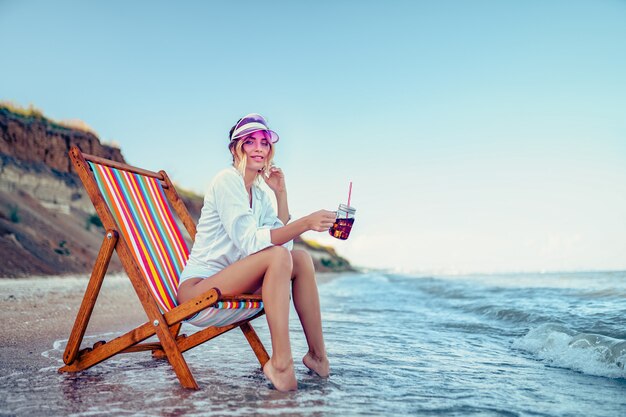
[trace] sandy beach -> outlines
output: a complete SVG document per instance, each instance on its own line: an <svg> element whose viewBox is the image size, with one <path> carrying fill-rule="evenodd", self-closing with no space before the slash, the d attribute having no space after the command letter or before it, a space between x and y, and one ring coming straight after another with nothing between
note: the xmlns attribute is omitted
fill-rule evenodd
<svg viewBox="0 0 626 417"><path fill-rule="evenodd" d="M61 277L39 277L15 279L0 279L0 309L4 324L0 341L0 370L5 376L14 372L34 371L50 364L50 360L41 354L52 348L53 342L68 338L88 282L88 276L63 276ZM146 317L129 280L124 274L108 274L105 278L87 330L86 335L126 331L146 322ZM337 275L333 273L318 273L318 283L327 282Z"/></svg>

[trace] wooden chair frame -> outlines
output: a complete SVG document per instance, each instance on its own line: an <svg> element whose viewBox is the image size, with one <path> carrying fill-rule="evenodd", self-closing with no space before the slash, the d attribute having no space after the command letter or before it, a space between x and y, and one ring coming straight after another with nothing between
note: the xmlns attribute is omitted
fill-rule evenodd
<svg viewBox="0 0 626 417"><path fill-rule="evenodd" d="M69 152L71 160L106 230L105 236L94 266L89 282L64 353L63 360L66 365L60 368L58 372L76 372L86 369L120 353L152 351L154 357L167 358L183 387L193 389L199 388L182 354L183 352L237 327L241 329L262 367L269 360L269 356L258 336L249 322L264 314L264 310L248 319L222 327L208 327L189 336L179 334L182 321L219 301L261 301L261 295L222 295L216 287L201 295L178 306L163 314L160 310L124 237L120 237L116 223L99 189L87 161L158 179L170 204L194 241L196 233L196 227L194 222L167 175L164 171L154 172L83 153L74 145ZM146 323L108 342L99 341L90 348L79 350L105 275L114 250L116 251L148 318ZM155 343L140 343L156 334L159 340Z"/></svg>

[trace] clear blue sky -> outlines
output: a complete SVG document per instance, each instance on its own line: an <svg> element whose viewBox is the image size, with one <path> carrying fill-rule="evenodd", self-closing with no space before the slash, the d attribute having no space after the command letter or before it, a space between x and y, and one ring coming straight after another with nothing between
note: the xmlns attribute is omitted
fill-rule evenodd
<svg viewBox="0 0 626 417"><path fill-rule="evenodd" d="M260 112L281 136L276 160L286 173L292 214L299 217L320 208L332 209L346 200L349 180L354 182L352 203L357 209L357 218L351 239L342 243L323 234L310 233L306 236L332 245L356 264L405 270L442 272L598 269L626 269L626 1L334 1L300 2L18 1L0 0L0 98L25 106L33 104L54 120L82 119L106 141L119 143L128 162L147 168L167 170L178 184L201 193L212 176L231 161L227 148L227 130L242 114Z"/></svg>

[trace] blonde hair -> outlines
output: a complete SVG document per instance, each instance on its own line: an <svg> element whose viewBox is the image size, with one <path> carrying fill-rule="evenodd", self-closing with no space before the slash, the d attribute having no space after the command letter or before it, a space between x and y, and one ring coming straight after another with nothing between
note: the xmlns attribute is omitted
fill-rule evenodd
<svg viewBox="0 0 626 417"><path fill-rule="evenodd" d="M243 147L246 137L230 141L229 148L233 157L233 164L234 166L242 176L245 176L247 161L246 155L243 149ZM273 164L273 158L275 153L274 144L268 141L270 148L268 155L264 162L264 171L268 173ZM258 172L255 181L260 181L259 174Z"/></svg>

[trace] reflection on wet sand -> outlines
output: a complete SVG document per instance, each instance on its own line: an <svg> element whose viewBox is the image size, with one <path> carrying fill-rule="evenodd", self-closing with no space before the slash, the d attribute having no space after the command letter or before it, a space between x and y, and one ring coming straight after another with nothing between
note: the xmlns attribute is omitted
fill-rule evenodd
<svg viewBox="0 0 626 417"><path fill-rule="evenodd" d="M166 360L153 359L149 353L123 355L118 359L107 361L85 371L76 373L57 373L54 366L45 369L40 389L47 392L48 404L58 404L49 410L61 409L70 414L87 415L103 412L121 414L144 412L166 416L220 414L286 414L294 416L326 416L330 406L325 395L337 387L332 382L318 377L301 366L298 370L299 391L283 393L274 390L256 364L254 356L247 346L230 340L220 347L201 347L189 352L185 356L201 387L199 391L187 390L181 387ZM45 352L46 357L60 366L66 341L58 341L52 350ZM85 339L85 344L91 343L103 335L95 335ZM144 355L146 360L138 359L136 355ZM261 328L260 333L267 333L266 329Z"/></svg>

